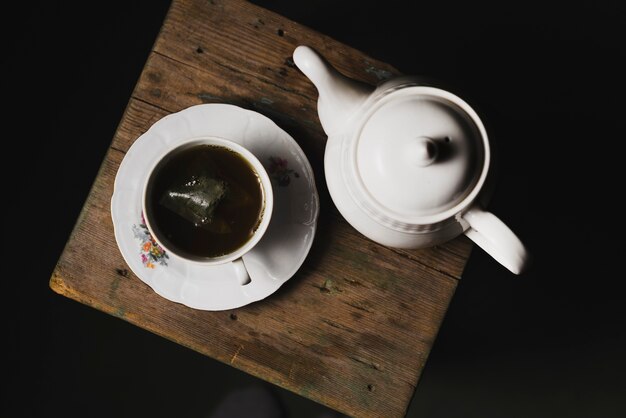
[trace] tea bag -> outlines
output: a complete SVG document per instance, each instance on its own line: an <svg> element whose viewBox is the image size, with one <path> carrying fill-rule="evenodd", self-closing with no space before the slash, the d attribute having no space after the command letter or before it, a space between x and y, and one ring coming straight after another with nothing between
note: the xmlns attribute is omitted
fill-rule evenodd
<svg viewBox="0 0 626 418"><path fill-rule="evenodd" d="M228 190L228 186L226 182L212 177L206 174L196 176L192 176L190 180L181 185L175 185L165 191L160 200L160 204L187 220L193 223L196 227L200 227L215 233L226 233L230 232L230 228L228 224L222 220L214 219L214 211L227 194Z"/></svg>

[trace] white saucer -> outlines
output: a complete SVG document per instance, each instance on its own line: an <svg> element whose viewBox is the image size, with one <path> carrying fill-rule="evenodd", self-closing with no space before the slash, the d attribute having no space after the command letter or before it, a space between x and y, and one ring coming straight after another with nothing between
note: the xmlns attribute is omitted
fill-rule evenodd
<svg viewBox="0 0 626 418"><path fill-rule="evenodd" d="M164 117L137 139L127 152L117 172L111 204L111 210L116 240L124 259L134 273L157 293L167 299L196 309L216 311L237 308L269 296L297 272L304 261L312 245L317 225L319 201L312 169L308 160L302 150L292 137L263 115L231 105L221 104L205 104L191 107ZM228 139L243 145L261 161L271 178L274 195L274 208L269 228L259 243L242 258L247 271L242 271L240 263L231 263L210 267L182 261L162 253L158 245L154 246L142 220L141 205L142 188L149 170L164 149L187 139L201 136L216 136Z"/></svg>

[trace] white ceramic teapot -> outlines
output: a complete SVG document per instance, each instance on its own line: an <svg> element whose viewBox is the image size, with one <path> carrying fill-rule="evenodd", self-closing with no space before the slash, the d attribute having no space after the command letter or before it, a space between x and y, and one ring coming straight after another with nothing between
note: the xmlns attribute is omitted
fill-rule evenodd
<svg viewBox="0 0 626 418"><path fill-rule="evenodd" d="M440 244L464 233L494 258L514 273L519 274L528 263L529 255L521 241L502 221L481 207L487 199L485 186L491 162L490 148L486 130L478 115L466 102L450 92L424 84L414 77L397 77L382 83L376 88L345 77L308 46L298 46L293 55L295 64L313 83L319 92L318 107L320 121L328 137L325 154L325 173L329 192L338 209L350 224L367 237L379 243L395 248L422 248Z"/></svg>

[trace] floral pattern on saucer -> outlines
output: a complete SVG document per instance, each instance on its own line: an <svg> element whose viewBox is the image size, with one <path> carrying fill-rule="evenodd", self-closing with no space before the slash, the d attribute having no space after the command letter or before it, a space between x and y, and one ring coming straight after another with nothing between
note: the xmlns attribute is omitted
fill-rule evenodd
<svg viewBox="0 0 626 418"><path fill-rule="evenodd" d="M298 172L288 167L288 161L282 157L271 156L269 159L269 166L268 173L273 180L275 180L280 187L285 187L289 185L291 181L291 175L295 178L299 178L300 176Z"/></svg>
<svg viewBox="0 0 626 418"><path fill-rule="evenodd" d="M166 252L155 240L150 233L147 227L142 212L141 217L141 222L139 225L135 224L132 226L134 235L140 242L140 256L143 266L147 268L154 269L157 263L158 265L167 266L167 261L169 257Z"/></svg>

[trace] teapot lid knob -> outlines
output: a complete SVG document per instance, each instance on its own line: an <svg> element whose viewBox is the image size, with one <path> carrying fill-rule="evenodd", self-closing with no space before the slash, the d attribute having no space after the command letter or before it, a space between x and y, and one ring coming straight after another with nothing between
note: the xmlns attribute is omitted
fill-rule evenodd
<svg viewBox="0 0 626 418"><path fill-rule="evenodd" d="M438 153L438 147L435 141L428 137L424 136L420 136L415 139L414 156L416 164L421 167L425 167L433 163L437 157Z"/></svg>

